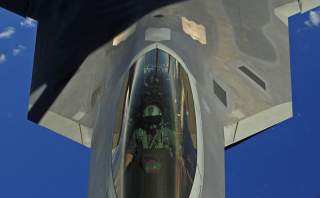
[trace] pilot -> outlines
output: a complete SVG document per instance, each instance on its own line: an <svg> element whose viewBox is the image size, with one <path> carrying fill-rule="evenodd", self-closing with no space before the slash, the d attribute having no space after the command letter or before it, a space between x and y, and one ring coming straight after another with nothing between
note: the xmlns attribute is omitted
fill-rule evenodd
<svg viewBox="0 0 320 198"><path fill-rule="evenodd" d="M162 115L161 111L159 107L155 105L149 105L144 109L143 116L143 123L145 123L146 127L134 130L133 135L129 143L128 150L126 157L126 167L131 163L135 155L136 155L143 150L154 149L168 149L171 155L173 151L173 144L174 136L173 131L168 128L163 126L163 122Z"/></svg>

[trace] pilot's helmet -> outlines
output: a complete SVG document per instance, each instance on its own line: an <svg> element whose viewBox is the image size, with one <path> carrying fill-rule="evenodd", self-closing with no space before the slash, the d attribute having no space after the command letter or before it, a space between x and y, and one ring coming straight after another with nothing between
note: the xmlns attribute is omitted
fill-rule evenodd
<svg viewBox="0 0 320 198"><path fill-rule="evenodd" d="M155 105L151 105L147 106L144 110L143 115L143 117L154 117L161 116L161 112L160 108Z"/></svg>

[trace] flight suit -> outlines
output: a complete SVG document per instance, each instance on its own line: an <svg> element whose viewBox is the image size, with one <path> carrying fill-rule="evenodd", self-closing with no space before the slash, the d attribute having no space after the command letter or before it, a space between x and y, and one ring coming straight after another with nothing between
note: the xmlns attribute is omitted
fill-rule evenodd
<svg viewBox="0 0 320 198"><path fill-rule="evenodd" d="M146 130L139 128L134 131L134 135L133 139L134 139L135 146L142 146L143 149L160 149L165 148L170 149L172 145L173 133L170 129L166 128L164 128L156 129L156 133L153 137L152 135L147 133Z"/></svg>
<svg viewBox="0 0 320 198"><path fill-rule="evenodd" d="M128 152L134 155L138 158L140 158L141 153L145 150L167 149L170 153L172 156L173 152L173 144L174 136L173 131L168 128L162 127L164 128L156 129L156 133L154 135L148 134L146 130L139 128L134 131L133 137L131 140L128 148ZM141 162L146 172L151 172L156 171L161 168L161 164L160 163L154 160L149 158L147 159L142 156Z"/></svg>

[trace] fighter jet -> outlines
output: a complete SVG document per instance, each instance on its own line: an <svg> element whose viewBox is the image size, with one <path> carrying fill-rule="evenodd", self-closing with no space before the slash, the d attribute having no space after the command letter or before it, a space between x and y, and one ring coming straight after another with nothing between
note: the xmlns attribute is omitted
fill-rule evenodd
<svg viewBox="0 0 320 198"><path fill-rule="evenodd" d="M219 0L84 0L24 0L1 0L0 6L38 21L38 28L35 57L30 95L28 119L38 124L92 149L88 198L225 198L224 163L224 149L238 144L261 131L292 117L292 108L288 24L288 17L320 5L318 0Z"/></svg>

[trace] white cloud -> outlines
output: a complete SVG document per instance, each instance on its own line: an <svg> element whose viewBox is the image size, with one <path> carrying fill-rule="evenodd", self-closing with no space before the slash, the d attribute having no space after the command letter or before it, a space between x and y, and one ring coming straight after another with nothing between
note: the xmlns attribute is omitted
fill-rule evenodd
<svg viewBox="0 0 320 198"><path fill-rule="evenodd" d="M16 56L20 54L21 53L21 49L16 48L14 49L13 50L13 55Z"/></svg>
<svg viewBox="0 0 320 198"><path fill-rule="evenodd" d="M315 11L310 11L309 14L309 20L305 21L305 25L309 27L318 26L320 26L320 13L319 13Z"/></svg>
<svg viewBox="0 0 320 198"><path fill-rule="evenodd" d="M4 31L0 32L0 39L7 39L11 38L11 37L15 32L15 28L11 27L7 27Z"/></svg>
<svg viewBox="0 0 320 198"><path fill-rule="evenodd" d="M6 55L4 54L0 54L0 64L4 63L6 60Z"/></svg>
<svg viewBox="0 0 320 198"><path fill-rule="evenodd" d="M15 56L19 55L22 51L23 50L27 49L26 48L26 47L22 45L18 45L18 47L17 47L12 50L12 54Z"/></svg>
<svg viewBox="0 0 320 198"><path fill-rule="evenodd" d="M309 27L312 27L312 23L308 20L309 21L305 21L305 25Z"/></svg>
<svg viewBox="0 0 320 198"><path fill-rule="evenodd" d="M22 49L26 49L26 46L22 45L18 45L18 48Z"/></svg>
<svg viewBox="0 0 320 198"><path fill-rule="evenodd" d="M25 20L20 23L21 26L29 28L32 28L36 26L36 21L34 19L27 17L26 16Z"/></svg>
<svg viewBox="0 0 320 198"><path fill-rule="evenodd" d="M315 26L319 26L320 24L320 13L314 12L316 11L310 11L309 16L311 23Z"/></svg>
<svg viewBox="0 0 320 198"><path fill-rule="evenodd" d="M10 119L14 117L13 113L11 112L7 112L7 117Z"/></svg>

